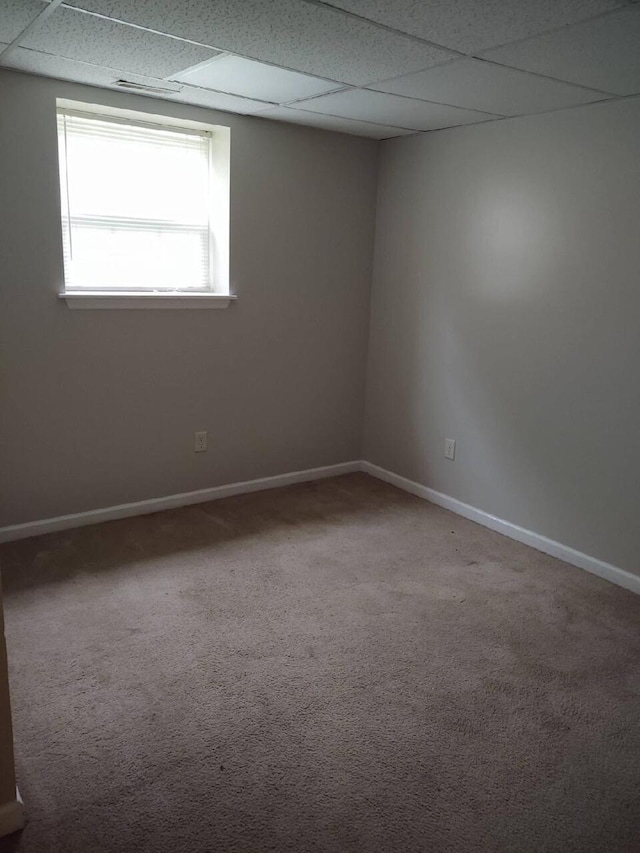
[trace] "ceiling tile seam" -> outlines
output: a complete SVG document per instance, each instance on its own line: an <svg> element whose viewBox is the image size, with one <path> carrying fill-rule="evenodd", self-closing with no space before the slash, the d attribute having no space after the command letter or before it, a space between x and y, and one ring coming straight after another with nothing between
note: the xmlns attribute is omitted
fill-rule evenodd
<svg viewBox="0 0 640 853"><path fill-rule="evenodd" d="M398 35L406 37L438 50L452 54L458 57L476 58L476 53L464 52L433 41L428 40L416 35L370 19L364 16L333 5L326 0L299 0L304 3L333 10L351 18L370 24ZM554 27L524 38L506 42L482 49L483 52L517 44L521 42L548 35L561 30L577 26L604 17L617 14L634 6L638 8L639 0L624 0L616 8L595 14L579 21Z"/></svg>
<svg viewBox="0 0 640 853"><path fill-rule="evenodd" d="M563 84L585 91L608 96L619 96L617 93L586 86L565 79L520 68L500 62L494 59L490 59L479 56L474 56L469 58L505 69L522 73L532 77Z"/></svg>
<svg viewBox="0 0 640 853"><path fill-rule="evenodd" d="M539 111L533 112L529 112L511 116L506 116L505 119L516 118L523 118L539 116L559 112L595 106L606 103L614 102L621 99L621 96L610 95L609 96L600 100L591 102L573 104L565 106L560 106L552 107Z"/></svg>
<svg viewBox="0 0 640 853"><path fill-rule="evenodd" d="M60 7L114 23L178 41L209 49L218 52L219 56L213 56L194 66L190 66L175 73L185 73L194 69L198 66L227 57L235 57L255 62L281 70L288 71L314 79L325 80L330 83L334 83L339 87L352 85L345 82L324 76L320 76L288 66L281 65L246 54L231 51L221 47L217 47L207 43L195 41L162 31L132 23L123 20L73 6L63 2ZM157 78L171 81L171 74L164 78Z"/></svg>
<svg viewBox="0 0 640 853"><path fill-rule="evenodd" d="M504 47L513 47L546 36L581 26L604 18L618 15L622 12L628 11L635 7L624 4L619 6L614 9L605 11L580 21L569 24L565 24L547 31L541 32L532 36L528 36L523 38L494 45L489 48L484 48L476 53L468 54L469 58L481 58L479 54L500 49ZM635 8L640 14L640 8L636 4Z"/></svg>
<svg viewBox="0 0 640 853"><path fill-rule="evenodd" d="M447 130L455 128L464 127L470 128L489 123L515 120L538 117L549 114L566 111L598 107L602 105L635 98L640 99L640 93L620 96L615 95L593 102L574 104L567 106L553 107L535 113L528 112L514 115L498 116L494 118L483 121L471 123L464 125L458 125L430 130L424 130L414 131L419 134L438 132L442 130Z"/></svg>
<svg viewBox="0 0 640 853"><path fill-rule="evenodd" d="M103 15L99 12L93 12L88 9L83 9L78 6L71 6L67 3L62 3L60 8L66 9L70 12L78 12L82 15L86 15L91 18L98 18L102 21L108 21L112 24L120 24L124 27L131 27L132 30L141 30L145 33L151 33L155 36L162 36L178 41L183 41L188 44L192 44L198 47L205 47L211 50L216 50L222 53L226 52L222 47L214 47L201 41L196 41L177 36L172 33L166 33L161 30L155 30L151 27L144 27L139 24L133 24L129 21L124 21L120 18L114 18L109 15Z"/></svg>
<svg viewBox="0 0 640 853"><path fill-rule="evenodd" d="M418 130L417 133L427 133L438 132L442 130L447 130L460 128L473 127L495 122L499 122L507 120L514 117L512 116L507 116L497 115L475 122L448 125L438 128L434 128L426 130Z"/></svg>
<svg viewBox="0 0 640 853"><path fill-rule="evenodd" d="M630 95L614 96L596 102L575 104L568 106L550 108L536 113L525 113L514 115L496 115L485 120L461 125L454 125L426 130L415 129L394 125L397 129L410 130L410 135L421 135L462 128L472 128L490 123L507 121L550 114L567 110L594 107L621 100L640 99L640 93L635 93ZM331 114L317 114L321 115L330 115L334 118L386 127L391 126L372 121L352 118L347 119L343 116L335 116ZM634 0L634 2L640 2L640 0ZM385 137L388 139L397 137ZM377 141L384 141L383 138ZM259 112L257 115L262 116Z"/></svg>
<svg viewBox="0 0 640 853"><path fill-rule="evenodd" d="M201 69L219 61L222 59L227 58L232 55L225 52L221 52L216 55L186 68L172 73L175 74L177 73L182 74L195 72L201 70ZM170 80L172 75L167 75L163 80ZM173 82L179 82L178 80Z"/></svg>
<svg viewBox="0 0 640 853"><path fill-rule="evenodd" d="M97 69L118 75L127 75L157 82L158 83L174 81L166 81L162 78L155 77L151 75L125 71L121 68L116 68L109 66L101 65L84 60L70 59L44 50L25 47L20 47L20 50L38 56L43 56L70 62L75 64ZM36 72L23 71L21 68L10 68L7 70L12 70L21 73L28 73L47 78L47 75ZM94 84L77 81L68 80L65 82L76 82L80 85L86 85L90 86ZM66 79L55 77L51 79Z"/></svg>
<svg viewBox="0 0 640 853"><path fill-rule="evenodd" d="M272 62L229 51L224 51L218 56L205 60L197 65L187 67L176 73L184 74L190 73L200 67L226 57L243 59L272 67L278 70L285 70L315 80L322 80L334 84L341 89L345 88L366 90L381 82L385 82L436 68L438 68L471 58L466 56L460 56L420 68L415 71L407 72L380 80L376 79L371 82L356 84L351 83L313 74L286 66L276 64ZM162 79L169 80L170 76ZM207 47L209 45L201 45Z"/></svg>
<svg viewBox="0 0 640 853"><path fill-rule="evenodd" d="M154 77L150 75L137 72L129 72L122 69L109 66L101 65L84 60L73 59L69 59L60 55L39 49L30 48L21 46L19 50L39 56L43 56L70 62L79 65L85 66L112 73L117 76L128 75L159 83L172 81L166 81L162 78ZM20 73L26 73L45 78L49 76L38 72L25 71L20 68L14 68L10 67L7 69ZM60 79L69 82L76 82L80 85L98 85L79 81L67 80L64 78L53 77L50 79Z"/></svg>
<svg viewBox="0 0 640 853"><path fill-rule="evenodd" d="M417 129L397 124L390 125L390 124L373 120L356 118L336 115L329 113L314 113L312 114L320 118L324 116L337 119L342 121L346 121L375 126L377 127L394 128L398 130L407 130L415 133L424 132ZM262 112L258 112L251 117L265 117L265 113L269 113L269 109ZM284 105L272 105L271 108L277 108Z"/></svg>
<svg viewBox="0 0 640 853"><path fill-rule="evenodd" d="M0 52L0 63L19 46L22 40L38 25L49 17L62 4L62 0L51 0L43 8L18 35L17 37Z"/></svg>
<svg viewBox="0 0 640 853"><path fill-rule="evenodd" d="M289 104L295 103L300 100L309 100L310 96L306 96L285 101L265 101L261 98L255 96L243 95L239 95L233 92L223 90L215 89L211 87L188 83L182 80L175 79L175 75L169 75L161 80L178 84L186 87L224 94L236 97L240 97L251 100L255 100L279 106L285 106ZM348 89L358 88L342 83L332 84L337 88L331 88L319 93L312 97L321 97L330 94L337 94ZM177 73L184 75L196 69L199 66L193 66ZM232 57L232 54L224 54L223 57ZM212 62L218 60L216 56ZM311 78L314 79L326 79L324 78ZM208 64L208 61L200 65ZM330 83L333 81L326 81Z"/></svg>
<svg viewBox="0 0 640 853"><path fill-rule="evenodd" d="M279 106L287 107L304 102L308 102L315 99L315 98L324 97L330 94L340 94L346 91L351 91L356 90L360 87L356 87L347 85L343 85L343 87L336 90L332 90L309 97L304 97L292 99L288 101L281 102Z"/></svg>
<svg viewBox="0 0 640 853"><path fill-rule="evenodd" d="M267 107L271 108L280 106L280 103L276 101L267 101L262 98L237 94L233 93L192 84L187 84L181 81L170 80L166 82L172 82L180 85L188 91L193 90L236 98L240 100L244 100L256 102L263 104ZM218 109L212 107L210 109Z"/></svg>
<svg viewBox="0 0 640 853"><path fill-rule="evenodd" d="M488 111L469 107L462 107L445 102L435 101L397 93L392 93L380 92L366 88L360 87L349 87L360 91L378 94L391 98L401 98L405 100L421 103L428 103L437 106L444 106L452 109L483 114L492 117L502 117L503 114ZM326 95L319 94L302 100L308 102L313 101Z"/></svg>
<svg viewBox="0 0 640 853"><path fill-rule="evenodd" d="M344 82L330 80L323 77L315 77L314 75L304 74L309 79L326 81L332 87L318 94L318 96L335 93L342 91L346 88L359 88ZM175 79L176 74L185 75L195 71L198 66L190 66L161 79L169 82L180 83L184 85L192 85L196 88L195 84L184 83L184 81ZM260 60L250 60L246 57L230 53L223 53L220 58L237 58L260 62ZM290 71L302 75L304 72L298 72L291 69L275 65L269 66L279 70ZM197 86L197 88L207 89L210 87ZM231 92L225 92L225 94L235 94ZM212 91L224 91L222 90L217 90L209 89ZM253 96L238 96L248 98ZM218 56L213 59L217 60Z"/></svg>
<svg viewBox="0 0 640 853"><path fill-rule="evenodd" d="M396 75L359 86L358 88L370 89L374 91L384 91L375 89L379 85L408 77L412 77L422 73L446 66L456 64L468 60L482 62L521 74L561 84L585 91L608 95L617 94L597 89L548 75L520 68L476 55L470 55L434 65L430 65L412 72Z"/></svg>
<svg viewBox="0 0 640 853"><path fill-rule="evenodd" d="M394 127L399 130L407 130L411 131L410 135L421 135L461 128L471 128L494 122L500 122L539 116L563 111L597 106L607 103L635 98L640 99L640 93L623 96L614 96L597 102L584 104L576 104L569 106L552 108L536 113L524 113L516 115L496 115L481 121L468 124L460 124L426 130L411 128L399 125L391 125L364 119L349 118L328 113L318 113L319 117L323 115L341 120L383 127ZM254 114L251 118L255 117L268 118L268 110ZM388 139L397 137L385 137Z"/></svg>
<svg viewBox="0 0 640 853"><path fill-rule="evenodd" d="M400 97L409 100L427 104L432 104L438 106L443 106L449 108L483 114L493 118L498 117L510 117L510 114L503 113L491 112L474 107L468 106L462 106L459 104L454 104L444 101L440 101L419 97L415 95L406 95L395 92L386 92L374 89L367 89L364 91L369 91L384 95L391 97Z"/></svg>
<svg viewBox="0 0 640 853"><path fill-rule="evenodd" d="M490 123L506 121L512 118L520 118L523 116L501 116L503 117L498 117L484 121L463 125L456 125L426 130L413 131L415 135L422 135L441 132L456 129L472 128L478 126L483 126L486 124Z"/></svg>
<svg viewBox="0 0 640 853"><path fill-rule="evenodd" d="M171 39L175 41L183 42L222 53L226 52L223 48L215 47L209 44L181 37L176 35L122 20L118 18L106 15L62 2L60 7L66 10L74 12L127 27Z"/></svg>
<svg viewBox="0 0 640 853"><path fill-rule="evenodd" d="M335 12L355 20L361 23L365 23L377 28L401 37L406 38L437 50L450 54L454 57L465 57L467 54L454 48L448 47L386 24L371 19L340 7L335 6L324 0L299 0L303 3Z"/></svg>
<svg viewBox="0 0 640 853"><path fill-rule="evenodd" d="M386 77L382 79L377 79L371 82L361 85L360 88L368 89L375 86L405 77L412 76L437 68L441 68L445 66L452 65L466 60L470 58L468 55L463 55L441 62L423 67L411 72L404 72L390 77Z"/></svg>
<svg viewBox="0 0 640 853"><path fill-rule="evenodd" d="M595 107L609 103L636 98L640 99L640 93L622 96L613 96L596 102L576 104L568 106L551 108L537 113L524 113L516 115L502 116L496 116L495 118L464 125L454 125L446 127L427 130L415 130L412 135L421 135L433 133L437 133L442 131L461 128L472 128L486 124L496 122L506 122L514 120L537 117L548 114L570 110Z"/></svg>

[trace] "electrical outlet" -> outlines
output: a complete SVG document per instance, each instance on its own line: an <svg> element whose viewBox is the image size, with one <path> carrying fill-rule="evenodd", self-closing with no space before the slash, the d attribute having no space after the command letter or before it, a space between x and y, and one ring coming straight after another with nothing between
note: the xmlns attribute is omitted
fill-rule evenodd
<svg viewBox="0 0 640 853"><path fill-rule="evenodd" d="M455 447L456 443L454 439L445 438L445 449L444 454L445 458L451 460L455 460Z"/></svg>
<svg viewBox="0 0 640 853"><path fill-rule="evenodd" d="M199 432L195 432L194 437L194 452L203 452L207 450L207 431L201 431Z"/></svg>

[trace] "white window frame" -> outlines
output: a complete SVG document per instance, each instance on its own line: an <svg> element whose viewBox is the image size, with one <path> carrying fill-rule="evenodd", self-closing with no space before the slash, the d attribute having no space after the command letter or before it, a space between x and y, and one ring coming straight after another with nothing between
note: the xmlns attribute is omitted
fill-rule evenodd
<svg viewBox="0 0 640 853"><path fill-rule="evenodd" d="M165 129L190 129L210 134L210 174L211 186L210 239L211 289L206 291L135 291L64 288L58 295L71 309L146 309L150 308L171 309L197 309L226 308L237 297L230 292L229 275L229 230L230 128L144 112L115 108L103 105L56 99L56 117L59 111L80 113L88 116Z"/></svg>

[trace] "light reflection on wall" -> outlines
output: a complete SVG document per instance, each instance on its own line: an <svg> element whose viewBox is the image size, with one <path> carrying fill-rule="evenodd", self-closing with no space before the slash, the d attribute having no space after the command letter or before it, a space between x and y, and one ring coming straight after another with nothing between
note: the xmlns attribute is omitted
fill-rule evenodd
<svg viewBox="0 0 640 853"><path fill-rule="evenodd" d="M549 264L552 260L558 232L556 211L542 197L532 197L530 193L514 190L489 190L479 196L469 210L468 226L471 243L469 250L473 257L473 278L477 286L478 295L493 298L525 298L539 292L548 279Z"/></svg>

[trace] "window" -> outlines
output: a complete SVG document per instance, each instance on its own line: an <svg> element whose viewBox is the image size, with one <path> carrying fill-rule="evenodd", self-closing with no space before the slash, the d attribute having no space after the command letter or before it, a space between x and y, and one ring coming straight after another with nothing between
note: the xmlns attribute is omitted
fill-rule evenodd
<svg viewBox="0 0 640 853"><path fill-rule="evenodd" d="M99 307L135 307L127 297L225 297L229 300L225 255L228 250L228 188L224 193L224 163L215 161L220 148L214 132L221 129L157 123L144 115L97 114L59 105L57 105L65 291L63 295L74 308L73 296L98 297ZM148 299L140 302L147 308Z"/></svg>

